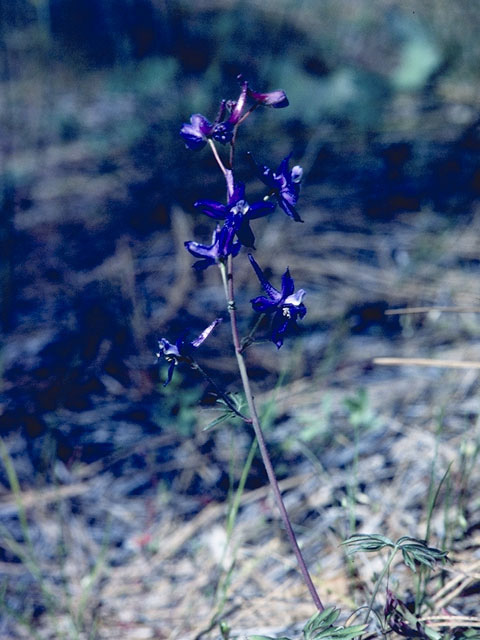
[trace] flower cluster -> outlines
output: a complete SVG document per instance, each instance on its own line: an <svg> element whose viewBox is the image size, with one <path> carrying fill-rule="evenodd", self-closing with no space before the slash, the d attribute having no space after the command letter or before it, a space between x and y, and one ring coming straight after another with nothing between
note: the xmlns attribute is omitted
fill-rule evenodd
<svg viewBox="0 0 480 640"><path fill-rule="evenodd" d="M190 119L190 124L186 123L182 126L180 133L187 147L193 150L201 150L210 139L225 145L233 141L235 127L241 122L245 105L247 96L254 101L254 106L262 105L277 108L287 107L289 103L284 91L280 90L268 93L262 93L254 91L248 87L248 83L240 75L238 78L242 84L241 92L237 101L230 101L222 100L217 117L211 124L206 117L201 114L193 114Z"/></svg>
<svg viewBox="0 0 480 640"><path fill-rule="evenodd" d="M296 209L303 171L299 165L290 168L290 155L285 157L276 169L257 163L250 153L248 157L257 178L267 186L267 193L261 201L249 202L246 196L244 183L235 179L233 168L234 151L238 127L256 109L262 106L276 109L287 107L289 103L285 91L257 92L250 88L247 82L239 75L241 90L237 100L222 100L215 120L211 122L204 115L196 113L181 127L180 134L188 150L199 151L209 144L227 182L227 203L209 199L200 199L193 204L201 213L217 221L210 244L204 244L191 240L184 243L185 249L197 259L192 267L200 272L215 264L223 268L240 253L241 248L255 249L255 238L251 225L252 221L270 214L278 206L294 221L303 222ZM305 294L304 289L294 290L294 283L287 268L282 277L281 291L274 288L265 277L263 272L251 254L248 255L250 262L266 295L257 297L250 301L255 312L270 316L271 324L269 337L279 349L282 345L286 334L296 327L296 320L305 316L306 308L302 301ZM170 381L175 365L186 357L185 353L200 345L215 326L215 322L193 343L178 342L172 346L165 338L159 341L159 355L163 355L170 363L166 385ZM230 145L229 161L224 164L215 144Z"/></svg>
<svg viewBox="0 0 480 640"><path fill-rule="evenodd" d="M240 75L241 92L237 100L222 100L216 119L212 123L202 114L195 114L181 127L180 134L188 150L199 151L208 145L225 179L227 191L226 203L205 199L195 202L194 207L216 222L210 245L191 240L184 243L186 250L197 259L193 266L198 272L217 264L221 274L229 317L235 356L249 413L243 414L242 402L221 388L194 359L193 354L211 333L220 320L215 320L191 343L179 338L174 345L164 338L159 341L158 357L166 358L169 365L165 386L171 381L176 365L183 362L201 374L213 389L218 402L223 405L225 413L214 420L207 428L212 428L233 417L239 418L251 426L259 443L260 452L283 522L306 585L319 613L312 620L309 630L319 629L317 622L320 618L324 627L331 626L336 616L333 610L325 610L314 585L297 541L281 495L273 466L267 450L252 391L243 352L255 339L255 334L266 316L270 321L269 339L279 348L283 345L287 333L297 327L297 321L305 316L306 308L302 301L306 292L302 289L296 290L288 266L281 279L281 286L278 290L269 281L250 252L248 258L265 294L251 299L252 308L259 315L248 335L241 340L239 333L234 281L234 259L240 254L242 247L255 250L255 237L252 228L253 221L271 213L277 205L294 221L303 222L296 209L303 171L300 166L290 167L290 155L285 157L276 170L259 164L249 155L250 161L257 176L266 186L268 191L262 201L249 202L244 182L236 179L236 166L234 171L235 149L238 128L258 107L285 108L289 103L283 90L263 93L252 90ZM230 146L228 154L217 147L217 143ZM355 636L364 631L357 625Z"/></svg>

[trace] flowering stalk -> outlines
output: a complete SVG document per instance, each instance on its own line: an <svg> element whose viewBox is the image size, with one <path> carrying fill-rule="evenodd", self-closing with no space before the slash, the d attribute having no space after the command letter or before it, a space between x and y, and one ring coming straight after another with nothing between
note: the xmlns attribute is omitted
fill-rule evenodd
<svg viewBox="0 0 480 640"><path fill-rule="evenodd" d="M285 506L266 444L262 428L258 416L251 388L238 331L235 303L233 275L233 259L229 256L226 270L224 263L220 265L220 269L225 290L228 308L231 320L232 335L238 367L240 374L251 418L251 423L256 436L264 465L290 542L306 585L318 610L323 611L324 607L314 585L300 549Z"/></svg>
<svg viewBox="0 0 480 640"><path fill-rule="evenodd" d="M248 254L251 265L266 295L259 296L251 300L252 309L260 315L251 332L242 340L239 333L233 275L233 259L238 256L242 247L255 249L255 238L250 223L272 212L277 205L294 221L303 223L296 209L302 176L301 166L289 167L290 154L283 160L275 171L264 165L259 165L249 156L258 177L269 189L263 200L251 204L246 200L244 183L235 181L233 169L238 128L259 106L282 108L288 106L288 99L282 90L266 93L254 92L240 76L241 91L237 101L221 101L218 115L212 124L201 114L192 115L189 123L184 124L180 133L187 147L196 152L208 144L225 179L227 190L227 204L205 199L197 201L194 206L204 214L217 221L210 246L193 241L184 242L185 247L197 260L192 266L199 272L215 264L219 266L230 320L234 351L248 407L248 416L241 413L227 393L222 391L191 355L212 332L220 320L215 320L191 343L179 338L174 345L164 338L159 341L159 356L163 356L170 364L166 384L171 380L176 364L183 363L199 371L211 385L233 414L252 425L271 487L294 553L304 580L317 609L322 612L324 608L313 583L295 536L279 487L260 423L251 388L243 352L254 340L254 335L263 318L271 317L271 324L269 338L280 349L289 331L297 329L296 321L303 318L308 311L302 301L306 291L300 289L296 292L288 267L282 276L280 289L275 288L267 279L252 254ZM228 161L224 163L215 143L230 145ZM247 107L247 100L253 101L253 106Z"/></svg>

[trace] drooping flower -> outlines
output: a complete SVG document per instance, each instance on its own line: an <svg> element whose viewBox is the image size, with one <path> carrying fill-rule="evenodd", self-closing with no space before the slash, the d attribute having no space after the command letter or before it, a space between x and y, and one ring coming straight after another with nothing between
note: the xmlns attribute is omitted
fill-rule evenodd
<svg viewBox="0 0 480 640"><path fill-rule="evenodd" d="M289 162L291 154L284 158L275 172L265 165L260 166L255 163L250 153L249 156L255 167L258 176L270 190L271 195L275 196L279 205L288 216L299 222L303 222L295 208L298 200L300 188L300 184L303 174L303 169L296 164L290 171L289 166Z"/></svg>
<svg viewBox="0 0 480 640"><path fill-rule="evenodd" d="M194 206L202 211L201 212L217 220L226 220L227 225L235 230L235 234L242 245L252 248L254 247L255 239L253 232L250 226L250 221L264 216L271 212L275 207L273 203L261 201L250 204L245 200L245 185L242 183L237 183L234 188L232 193L229 198L227 205L211 200L206 199L195 202Z"/></svg>
<svg viewBox="0 0 480 640"><path fill-rule="evenodd" d="M163 338L158 341L158 347L157 358L164 357L170 364L167 374L167 379L162 386L167 386L171 380L176 365L180 362L192 363L191 353L199 347L222 320L221 318L217 318L195 339L190 342L186 342L183 338L179 338L175 344L171 344L167 339Z"/></svg>
<svg viewBox="0 0 480 640"><path fill-rule="evenodd" d="M218 114L213 124L208 121L202 114L193 114L190 119L190 124L184 123L180 131L180 134L188 148L192 150L201 150L206 144L208 139L212 139L225 145L231 142L233 138L235 125L239 122L245 104L247 92L247 86L244 82L238 101L231 103L231 111L229 117L225 120L226 110L226 101L222 100Z"/></svg>
<svg viewBox="0 0 480 640"><path fill-rule="evenodd" d="M269 106L273 108L284 108L290 105L284 90L277 90L270 92L257 92L247 87L247 95L257 103L265 106ZM244 84L242 75L240 74L236 79Z"/></svg>
<svg viewBox="0 0 480 640"><path fill-rule="evenodd" d="M429 636L425 632L423 626L418 620L416 623L415 628L409 624L402 614L402 609L408 612L407 607L404 602L397 598L390 589L387 589L387 596L384 611L384 616L391 630L403 637L422 639L428 640Z"/></svg>
<svg viewBox="0 0 480 640"><path fill-rule="evenodd" d="M238 242L234 241L236 230L233 225L224 224L221 229L218 224L213 234L211 245L203 245L194 241L188 241L184 243L187 250L196 258L201 258L192 265L197 271L204 270L210 266L226 259L230 254L234 257L238 254L242 245Z"/></svg>
<svg viewBox="0 0 480 640"><path fill-rule="evenodd" d="M295 294L294 287L294 282L290 275L288 267L282 277L282 286L280 291L273 287L265 277L263 272L251 254L247 255L262 286L268 296L260 296L251 300L252 306L255 311L260 313L273 314L270 339L280 348L283 344L284 336L288 330L297 328L296 322L297 318L303 318L307 311L305 306L302 301L305 294L305 290L299 289Z"/></svg>

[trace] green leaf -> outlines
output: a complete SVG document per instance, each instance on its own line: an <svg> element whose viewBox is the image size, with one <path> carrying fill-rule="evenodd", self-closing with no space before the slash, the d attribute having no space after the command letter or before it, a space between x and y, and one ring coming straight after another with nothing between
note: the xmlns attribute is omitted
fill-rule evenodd
<svg viewBox="0 0 480 640"><path fill-rule="evenodd" d="M306 624L303 630L304 640L350 640L362 634L366 630L366 625L356 625L347 627L341 626L333 626L340 614L340 611L334 607L330 607L321 612L319 612L313 615Z"/></svg>
<svg viewBox="0 0 480 640"><path fill-rule="evenodd" d="M443 635L439 632L427 626L422 625L422 629L427 637L431 640L441 640L442 636Z"/></svg>
<svg viewBox="0 0 480 640"><path fill-rule="evenodd" d="M459 640L479 640L480 638L480 629L476 629L470 628L471 629L466 629L460 637Z"/></svg>
<svg viewBox="0 0 480 640"><path fill-rule="evenodd" d="M222 415L218 417L209 423L204 427L203 427L202 431L208 431L214 429L230 417L235 414L232 413L234 412L230 412Z"/></svg>
<svg viewBox="0 0 480 640"><path fill-rule="evenodd" d="M323 610L322 612L316 612L307 622L303 630L304 635L310 633L319 629L322 627L327 627L333 624L337 619L341 612L333 606Z"/></svg>
<svg viewBox="0 0 480 640"><path fill-rule="evenodd" d="M429 547L425 541L413 538L407 536L403 536L397 540L396 544L402 552L403 559L406 565L414 572L416 571L415 562L431 568L439 561L446 560L448 559L447 552L437 549L433 547Z"/></svg>
<svg viewBox="0 0 480 640"><path fill-rule="evenodd" d="M379 534L354 534L342 543L342 545L349 547L348 554L350 555L360 551L377 551L387 547L394 548L395 544L388 538Z"/></svg>

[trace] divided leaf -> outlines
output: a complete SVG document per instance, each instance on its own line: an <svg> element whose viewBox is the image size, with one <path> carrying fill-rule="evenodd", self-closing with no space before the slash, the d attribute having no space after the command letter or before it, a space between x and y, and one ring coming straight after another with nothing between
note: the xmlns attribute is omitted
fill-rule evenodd
<svg viewBox="0 0 480 640"><path fill-rule="evenodd" d="M388 538L379 534L354 534L342 543L342 545L347 546L349 555L353 554L359 551L377 551L387 547L394 548L395 544Z"/></svg>
<svg viewBox="0 0 480 640"><path fill-rule="evenodd" d="M343 626L333 626L340 614L340 611L334 607L329 607L322 612L318 612L312 616L303 629L304 640L350 640L362 634L366 628L364 624L345 627Z"/></svg>

